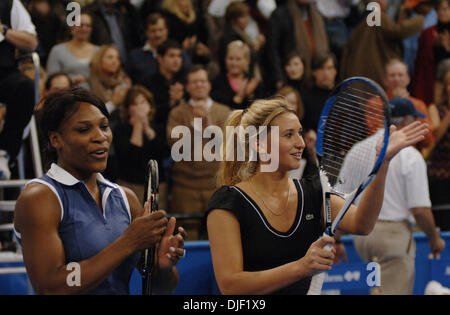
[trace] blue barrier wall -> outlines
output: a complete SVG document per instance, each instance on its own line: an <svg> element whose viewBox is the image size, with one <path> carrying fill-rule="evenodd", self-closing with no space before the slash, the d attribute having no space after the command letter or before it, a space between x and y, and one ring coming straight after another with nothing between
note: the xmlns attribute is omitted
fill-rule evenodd
<svg viewBox="0 0 450 315"><path fill-rule="evenodd" d="M209 247L209 242L205 241L195 241L193 242L186 242L185 246L187 250L186 257L179 262L178 267L180 274L180 281L174 293L180 295L197 295L220 294L214 276ZM422 233L414 233L414 238L416 242L416 270L414 290L413 293L419 295L423 295L426 284L431 280L435 280L440 282L445 286L450 287L450 232L442 232L441 235L445 240L447 245L441 256L441 260L430 260L428 257L430 252L427 237ZM0 275L0 294L25 294L29 291L26 286L26 280L24 275ZM348 260L352 265L345 266L343 263L340 267L342 271L347 267L361 268L362 262L353 245L353 238L350 236L344 236L342 240L346 248ZM130 282L130 294L141 294L141 279L139 273L135 271ZM367 289L349 290L342 290L342 294L366 294L370 291ZM0 267L12 266L10 264L0 263ZM14 266L23 266L23 263L15 263Z"/></svg>
<svg viewBox="0 0 450 315"><path fill-rule="evenodd" d="M214 275L211 262L211 257L209 251L209 242L186 242L187 253L187 257L179 262L180 278L180 282L175 292L177 294L216 294L219 292L215 283ZM414 238L416 242L416 269L415 282L413 294L423 295L426 284L433 278L431 274L429 257L430 252L427 238L424 233L414 233ZM353 245L353 238L350 236L343 236L342 240L346 248L347 256L349 263L362 263L362 262ZM450 232L442 232L441 235L446 242L446 247L441 256L441 261L450 261ZM435 274L433 279L441 282L444 284L448 283L450 275L445 277L445 269L443 274ZM362 294L368 293L368 289L355 291L349 293Z"/></svg>

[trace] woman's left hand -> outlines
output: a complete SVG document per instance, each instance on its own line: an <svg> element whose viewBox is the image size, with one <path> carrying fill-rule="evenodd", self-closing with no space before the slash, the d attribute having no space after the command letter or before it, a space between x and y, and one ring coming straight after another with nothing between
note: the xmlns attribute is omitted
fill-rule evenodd
<svg viewBox="0 0 450 315"><path fill-rule="evenodd" d="M178 229L179 234L173 235L175 229L176 221L175 217L171 217L167 225L166 230L161 240L158 251L158 264L159 268L165 270L169 270L178 263L179 259L184 257L185 253L184 245L184 241L186 236L185 230L180 226Z"/></svg>
<svg viewBox="0 0 450 315"><path fill-rule="evenodd" d="M415 144L424 139L424 135L428 132L428 125L419 121L415 121L399 130L394 126L390 126L390 133L389 142L385 156L385 160L390 161L400 150L404 148Z"/></svg>

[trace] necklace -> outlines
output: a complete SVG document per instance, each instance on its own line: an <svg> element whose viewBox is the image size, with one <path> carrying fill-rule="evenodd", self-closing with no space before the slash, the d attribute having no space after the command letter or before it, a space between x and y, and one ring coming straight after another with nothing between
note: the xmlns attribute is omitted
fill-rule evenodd
<svg viewBox="0 0 450 315"><path fill-rule="evenodd" d="M289 202L290 196L290 186L288 182L288 194L283 210L279 213L278 213L275 211L265 203L264 199L254 190L253 186L254 186L251 180L249 180L250 185L251 189L256 196L262 201L264 205L273 215L277 216L281 216L286 210L287 206Z"/></svg>

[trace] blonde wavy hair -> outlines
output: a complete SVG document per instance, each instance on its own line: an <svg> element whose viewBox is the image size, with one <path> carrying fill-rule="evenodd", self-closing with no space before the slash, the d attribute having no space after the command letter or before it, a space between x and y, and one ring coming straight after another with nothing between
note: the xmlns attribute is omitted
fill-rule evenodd
<svg viewBox="0 0 450 315"><path fill-rule="evenodd" d="M237 156L237 146L242 144L244 148L249 148L250 144L250 136L246 133L243 138L239 133L234 132L229 136L226 131L224 134L225 139L222 145L222 160L217 175L217 182L219 186L228 185L234 185L249 178L254 175L260 162L258 158L251 160L249 150L245 150L245 157L244 161L238 161ZM242 110L236 110L231 113L226 122L224 129L226 130L227 126L246 128L252 126L261 134L263 130L270 126L273 120L280 115L287 112L297 114L287 106L285 97L279 96L269 99L263 99L254 101L249 108ZM234 152L230 162L229 153Z"/></svg>
<svg viewBox="0 0 450 315"><path fill-rule="evenodd" d="M196 14L192 4L192 0L189 1L189 11L188 15L185 15L180 9L178 5L177 0L164 0L162 4L162 8L170 12L175 15L180 19L185 22L189 24L193 23L196 19Z"/></svg>
<svg viewBox="0 0 450 315"><path fill-rule="evenodd" d="M90 62L90 68L93 73L97 75L101 75L102 71L101 70L102 64L102 60L105 54L109 49L113 49L119 52L119 51L115 46L108 44L107 45L103 45L99 47L99 48L94 54ZM122 69L122 64L121 64L118 70L115 74L116 76Z"/></svg>

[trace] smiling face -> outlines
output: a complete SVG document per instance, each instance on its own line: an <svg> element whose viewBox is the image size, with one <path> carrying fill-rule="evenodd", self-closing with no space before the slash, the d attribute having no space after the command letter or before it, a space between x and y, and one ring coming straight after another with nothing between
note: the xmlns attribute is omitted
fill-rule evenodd
<svg viewBox="0 0 450 315"><path fill-rule="evenodd" d="M297 169L300 167L300 163L305 145L302 135L302 127L296 114L291 112L286 112L279 115L272 121L271 126L275 126L279 128L278 148L279 154L278 160L279 170L284 171L288 171ZM269 132L268 141L268 148L272 148L270 142L274 140Z"/></svg>
<svg viewBox="0 0 450 315"><path fill-rule="evenodd" d="M291 58L287 64L286 63L285 70L287 75L289 79L294 80L300 80L303 76L304 70L304 66L302 61L300 57L296 56L292 58Z"/></svg>
<svg viewBox="0 0 450 315"><path fill-rule="evenodd" d="M80 26L72 26L71 29L72 37L80 41L88 41L91 35L92 31L92 19L90 15L86 14L81 14L80 17Z"/></svg>
<svg viewBox="0 0 450 315"><path fill-rule="evenodd" d="M211 84L208 78L208 75L206 71L202 69L188 74L187 76L186 91L190 94L191 98L195 100L199 100L208 98L211 90Z"/></svg>
<svg viewBox="0 0 450 315"><path fill-rule="evenodd" d="M228 51L226 57L226 66L228 74L235 76L243 74L248 68L249 66L249 61L247 57L245 52L244 47L233 47L235 48L228 49Z"/></svg>
<svg viewBox="0 0 450 315"><path fill-rule="evenodd" d="M65 120L58 131L54 132L50 132L49 137L50 143L56 150L58 156L57 163L71 174L78 179L84 179L94 173L102 172L106 169L108 153L112 140L112 133L110 128L108 119L98 108L91 104L82 102L79 105L78 109Z"/></svg>
<svg viewBox="0 0 450 315"><path fill-rule="evenodd" d="M400 88L406 89L410 82L410 78L408 72L407 66L400 62L396 62L386 66L386 73L384 83L387 90L391 91L395 89Z"/></svg>

